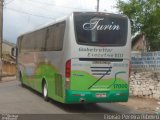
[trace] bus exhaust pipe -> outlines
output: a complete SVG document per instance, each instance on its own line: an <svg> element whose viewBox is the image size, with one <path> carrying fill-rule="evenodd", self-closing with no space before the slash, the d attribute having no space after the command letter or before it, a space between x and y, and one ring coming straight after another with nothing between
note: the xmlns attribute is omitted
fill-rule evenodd
<svg viewBox="0 0 160 120"><path fill-rule="evenodd" d="M84 103L86 101L84 99L80 99L80 103Z"/></svg>

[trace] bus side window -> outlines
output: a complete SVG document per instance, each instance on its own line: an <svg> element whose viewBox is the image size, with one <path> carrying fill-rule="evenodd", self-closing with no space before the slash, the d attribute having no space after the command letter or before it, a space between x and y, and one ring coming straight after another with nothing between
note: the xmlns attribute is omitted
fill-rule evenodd
<svg viewBox="0 0 160 120"><path fill-rule="evenodd" d="M45 40L46 29L43 29L36 31L27 35L23 37L20 44L20 48L23 48L21 49L19 50L23 52L40 51L43 51L44 49L44 45L43 41Z"/></svg>
<svg viewBox="0 0 160 120"><path fill-rule="evenodd" d="M59 51L62 50L63 44L64 34L65 26L65 22L60 22L62 23L59 23L50 27L51 28L48 28L46 35L46 51L53 51L51 50L55 51Z"/></svg>

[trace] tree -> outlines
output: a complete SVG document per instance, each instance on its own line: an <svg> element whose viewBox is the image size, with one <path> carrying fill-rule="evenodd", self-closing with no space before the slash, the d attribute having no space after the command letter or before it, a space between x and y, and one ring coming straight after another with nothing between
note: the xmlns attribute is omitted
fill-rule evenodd
<svg viewBox="0 0 160 120"><path fill-rule="evenodd" d="M128 16L131 22L132 34L134 34L137 32L143 33L145 35L146 39L149 44L151 51L158 50L160 50L160 0L132 0L126 1L118 0L117 3L116 7L118 8L120 13L125 14Z"/></svg>

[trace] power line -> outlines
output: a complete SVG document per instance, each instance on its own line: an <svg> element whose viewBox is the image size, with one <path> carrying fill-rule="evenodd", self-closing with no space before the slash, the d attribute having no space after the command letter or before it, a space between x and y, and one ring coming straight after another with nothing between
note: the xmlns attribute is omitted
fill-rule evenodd
<svg viewBox="0 0 160 120"><path fill-rule="evenodd" d="M7 5L13 2L14 1L16 0L12 0L7 2L5 0L4 5Z"/></svg>
<svg viewBox="0 0 160 120"><path fill-rule="evenodd" d="M45 5L43 8L42 6L38 6L38 8L42 9L47 11L47 13L50 13L50 10L49 9L46 9ZM34 6L38 4L31 3L32 5L29 6ZM6 8L7 5L9 4L6 5L6 4L4 4L4 8ZM64 12L58 12L58 13L65 14ZM25 12L25 11L22 11L22 12ZM41 16L41 15L38 15L38 16ZM17 5L15 4L15 6ZM12 10L13 8L11 8ZM16 9L16 11L18 10ZM29 13L30 15L31 13ZM37 9L37 6L36 6ZM32 7L35 8L35 7ZM27 12L28 15L28 12ZM12 0L13 1L13 0ZM30 4L30 3L29 4ZM7 7L8 8L8 7ZM27 10L28 11L28 10ZM31 11L30 11L31 12ZM45 16L46 17L46 16ZM52 17L51 18L52 18Z"/></svg>
<svg viewBox="0 0 160 120"><path fill-rule="evenodd" d="M39 5L32 2L31 3L25 2L28 4L29 4L35 9L36 8L47 11L47 13L50 13L51 11L52 10L46 9L46 6L39 6ZM58 11L58 13L62 14L66 14L67 13L61 12ZM33 6L37 5L36 6L36 7ZM32 4L33 5L31 5L31 4ZM56 10L56 12L57 12L57 11Z"/></svg>
<svg viewBox="0 0 160 120"><path fill-rule="evenodd" d="M40 17L44 17L48 19L54 19L51 17L44 16L40 15L37 15L23 11L20 11L16 9L12 8L10 8L6 7L9 3L13 2L15 0L12 0L8 2L5 4L5 9L6 8L12 10L16 12L17 12L30 15ZM51 7L56 6L58 5L52 4L51 4L43 2L38 2L30 0L26 0L32 3L35 2L33 3L38 3L42 5L53 6ZM88 10L86 9L76 8L64 6L59 6L62 7L71 9L75 9ZM49 11L49 10L45 8L41 8L48 11ZM58 13L64 14L66 13L59 12ZM35 5L37 4L33 4L31 5ZM38 5L38 7L39 7L39 6Z"/></svg>
<svg viewBox="0 0 160 120"><path fill-rule="evenodd" d="M54 6L66 8L73 9L86 10L90 10L88 9L77 8L66 6L64 6L53 4L42 2L29 0L27 1L34 2L40 4L41 4L49 6Z"/></svg>
<svg viewBox="0 0 160 120"><path fill-rule="evenodd" d="M37 1L27 0L28 1L36 3L43 4L44 6L44 4L49 6L53 6L53 4L42 2Z"/></svg>
<svg viewBox="0 0 160 120"><path fill-rule="evenodd" d="M7 7L4 8L15 12L16 12L24 14L27 14L32 16L39 17L47 19L54 19L56 18L45 16L34 14L29 13L25 11L20 11L16 9Z"/></svg>
<svg viewBox="0 0 160 120"><path fill-rule="evenodd" d="M78 8L66 6L64 6L53 4L43 2L30 0L26 0L31 2L34 3L32 2L37 3L43 5L52 6L61 7L70 9L74 9L85 10L90 10L88 9ZM4 4L7 5L11 3L16 0L12 0Z"/></svg>

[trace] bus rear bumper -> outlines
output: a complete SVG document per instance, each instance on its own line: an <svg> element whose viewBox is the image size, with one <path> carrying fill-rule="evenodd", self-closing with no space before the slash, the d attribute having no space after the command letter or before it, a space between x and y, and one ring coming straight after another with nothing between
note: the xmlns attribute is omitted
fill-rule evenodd
<svg viewBox="0 0 160 120"><path fill-rule="evenodd" d="M66 98L65 103L71 104L74 103L92 103L107 102L126 102L128 101L129 91L127 90L110 91L99 91L101 92L97 91L99 92L95 91L78 91L70 90L66 90Z"/></svg>

